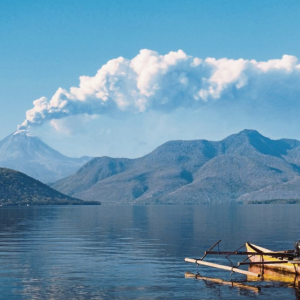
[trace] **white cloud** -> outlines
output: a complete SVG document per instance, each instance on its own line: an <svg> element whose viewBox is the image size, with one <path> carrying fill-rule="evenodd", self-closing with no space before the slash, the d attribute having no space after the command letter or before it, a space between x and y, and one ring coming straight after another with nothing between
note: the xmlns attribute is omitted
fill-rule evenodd
<svg viewBox="0 0 300 300"><path fill-rule="evenodd" d="M234 101L240 99L255 99L259 101L260 97L266 99L281 97L288 91L289 96L299 96L300 88L300 66L296 57L285 55L280 59L274 59L263 62L252 60L240 59L236 60L224 58L220 59L210 58L202 59L185 54L182 50L161 55L154 51L143 49L137 56L130 60L121 57L109 61L99 69L96 75L92 77L81 75L79 87L71 87L69 91L59 88L50 100L42 96L33 102L34 107L27 111L25 120L19 128L37 125L49 120L54 120L77 115L113 114L117 112L142 113L149 110L164 111L170 111L180 107L200 107L205 102L227 99ZM58 122L53 121L52 125L57 126Z"/></svg>

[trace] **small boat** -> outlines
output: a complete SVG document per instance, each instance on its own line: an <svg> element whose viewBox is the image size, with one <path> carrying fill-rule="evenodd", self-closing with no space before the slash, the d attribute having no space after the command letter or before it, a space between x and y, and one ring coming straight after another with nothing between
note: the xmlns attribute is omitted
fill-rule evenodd
<svg viewBox="0 0 300 300"><path fill-rule="evenodd" d="M185 258L186 262L196 263L198 265L203 265L226 270L247 275L247 276L260 277L264 276L264 269L270 269L281 272L296 274L300 274L300 241L295 243L295 250L276 251L272 251L268 249L252 244L248 242L241 247L234 251L213 251L212 249L218 245L219 248L220 239L208 250L204 254L201 258L197 259ZM204 258L208 255L226 255L226 259L227 258L232 255L241 255L246 257L243 261L239 262L234 267L229 259L231 265L229 266L217 264L210 262L204 261ZM253 266L260 266L258 273L248 270L246 270L239 268L244 265ZM246 247L246 251L241 251L242 247Z"/></svg>
<svg viewBox="0 0 300 300"><path fill-rule="evenodd" d="M275 252L265 248L251 244L248 241L245 245L248 252L254 254L248 254L249 260L253 263L250 265L263 265L264 268L278 270L276 271L296 274L300 274L300 257L297 255L296 250L291 250ZM282 257L278 256L279 253L279 256L282 252ZM293 255L286 256L286 254L291 254ZM277 255L275 257L272 253ZM266 254L263 253L268 253Z"/></svg>

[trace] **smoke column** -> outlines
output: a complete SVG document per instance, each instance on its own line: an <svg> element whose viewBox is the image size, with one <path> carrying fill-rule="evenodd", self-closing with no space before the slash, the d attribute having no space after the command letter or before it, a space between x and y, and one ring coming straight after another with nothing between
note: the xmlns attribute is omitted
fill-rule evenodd
<svg viewBox="0 0 300 300"><path fill-rule="evenodd" d="M169 112L179 107L192 108L197 108L210 101L252 101L256 103L265 99L272 101L282 97L299 98L300 92L300 65L297 58L293 56L285 55L282 58L259 62L255 60L240 59L236 60L224 58L220 59L210 58L202 59L190 56L181 50L163 55L151 50L143 49L137 56L130 60L120 57L109 61L98 70L94 77L81 76L79 87L72 87L68 90L59 87L50 100L43 96L33 102L33 108L26 112L26 118L23 123L19 125L19 129L26 129L31 126L40 125L47 121L82 114L94 115L99 114L112 114L116 112L140 113L152 110Z"/></svg>

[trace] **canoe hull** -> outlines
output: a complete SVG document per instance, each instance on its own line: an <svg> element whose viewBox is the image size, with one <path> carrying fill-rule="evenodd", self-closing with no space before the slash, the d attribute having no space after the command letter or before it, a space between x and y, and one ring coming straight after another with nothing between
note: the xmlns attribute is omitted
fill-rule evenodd
<svg viewBox="0 0 300 300"><path fill-rule="evenodd" d="M300 275L298 274L286 272L282 272L275 269L267 269L262 267L264 266L250 265L248 271L257 273L262 274L263 272L263 280L268 281L275 281L294 286L300 287ZM248 275L247 278L248 281L257 281L257 277L255 277Z"/></svg>
<svg viewBox="0 0 300 300"><path fill-rule="evenodd" d="M270 264L260 265L259 269L267 269L274 270L285 273L298 274L300 274L300 262L295 264L296 263L280 263L276 264L276 262L280 262L283 260L269 256L265 255L261 254L263 255L257 255L253 256L249 255L249 260L252 262L257 262L270 261L275 262L274 264ZM270 250L262 247L261 247L248 243L246 243L247 252L251 252L256 253L261 251L262 253L265 252L274 252ZM295 262L294 259L293 262Z"/></svg>

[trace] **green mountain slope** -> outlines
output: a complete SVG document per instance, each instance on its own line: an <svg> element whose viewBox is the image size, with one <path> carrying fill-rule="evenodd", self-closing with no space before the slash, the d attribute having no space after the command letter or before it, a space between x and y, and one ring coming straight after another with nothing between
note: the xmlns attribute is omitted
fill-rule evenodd
<svg viewBox="0 0 300 300"><path fill-rule="evenodd" d="M34 179L20 172L9 169L4 168L0 168L0 206L21 205L67 205L96 204L100 203L87 202L74 198L65 195Z"/></svg>

